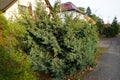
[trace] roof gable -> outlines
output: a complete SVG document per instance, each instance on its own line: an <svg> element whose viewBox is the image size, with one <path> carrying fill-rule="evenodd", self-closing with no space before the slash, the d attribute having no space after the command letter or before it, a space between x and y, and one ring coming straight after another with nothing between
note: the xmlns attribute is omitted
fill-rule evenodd
<svg viewBox="0 0 120 80"><path fill-rule="evenodd" d="M4 12L13 4L18 0L0 0L0 11Z"/></svg>

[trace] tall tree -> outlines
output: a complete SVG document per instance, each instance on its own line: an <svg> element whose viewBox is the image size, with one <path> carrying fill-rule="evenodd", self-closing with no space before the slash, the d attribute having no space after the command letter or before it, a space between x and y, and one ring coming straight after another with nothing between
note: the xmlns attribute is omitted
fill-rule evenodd
<svg viewBox="0 0 120 80"><path fill-rule="evenodd" d="M96 25L98 29L100 35L101 34L102 34L104 27L104 23L103 19L98 16L94 14L93 13L91 17L96 23Z"/></svg>
<svg viewBox="0 0 120 80"><path fill-rule="evenodd" d="M86 15L91 17L92 13L91 9L90 8L89 6L86 11Z"/></svg>
<svg viewBox="0 0 120 80"><path fill-rule="evenodd" d="M114 30L114 34L117 35L119 31L119 27L117 19L117 17L114 17L113 21L111 25L111 26Z"/></svg>
<svg viewBox="0 0 120 80"><path fill-rule="evenodd" d="M106 36L107 37L112 37L116 36L119 32L119 25L117 20L117 16L116 18L115 16L112 22L111 26L104 29L104 33Z"/></svg>

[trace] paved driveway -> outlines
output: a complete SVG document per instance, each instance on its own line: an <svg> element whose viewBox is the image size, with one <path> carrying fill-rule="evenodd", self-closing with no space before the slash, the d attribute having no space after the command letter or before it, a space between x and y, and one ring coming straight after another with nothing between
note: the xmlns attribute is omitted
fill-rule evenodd
<svg viewBox="0 0 120 80"><path fill-rule="evenodd" d="M85 78L85 80L120 80L120 36L119 34L116 38L102 39L100 41L100 47L107 47L108 49L104 55L100 57L99 62L97 66L96 70L95 70L88 74Z"/></svg>

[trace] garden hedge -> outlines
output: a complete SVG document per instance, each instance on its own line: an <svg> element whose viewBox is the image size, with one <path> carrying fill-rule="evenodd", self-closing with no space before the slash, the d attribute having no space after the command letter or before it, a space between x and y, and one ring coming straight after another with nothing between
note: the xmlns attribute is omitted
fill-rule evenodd
<svg viewBox="0 0 120 80"><path fill-rule="evenodd" d="M49 17L46 12L43 5L42 6L41 2L38 2L35 13L34 12L35 17L33 18L30 17L32 16L27 15L23 17L22 21L19 22L24 26L25 26L26 30L25 38L23 40L23 49L27 54L31 56L32 66L33 69L38 72L50 75L52 79L53 80L66 80L66 75L70 75L74 74L74 72L78 70L82 70L89 66L94 66L94 61L93 61L98 48L98 36L96 28L97 27L88 22L83 20L79 20L77 17L73 19L71 16L66 14L64 20L61 20L58 14L59 10L59 9L54 8L53 11L51 11L52 18ZM56 6L54 7L59 7L57 6Z"/></svg>
<svg viewBox="0 0 120 80"><path fill-rule="evenodd" d="M29 56L28 56L24 53L23 53L18 46L19 42L17 38L23 36L22 33L23 28L18 26L18 25L13 24L9 23L9 21L4 17L2 13L0 13L0 80L38 80L36 73L31 69L31 62Z"/></svg>

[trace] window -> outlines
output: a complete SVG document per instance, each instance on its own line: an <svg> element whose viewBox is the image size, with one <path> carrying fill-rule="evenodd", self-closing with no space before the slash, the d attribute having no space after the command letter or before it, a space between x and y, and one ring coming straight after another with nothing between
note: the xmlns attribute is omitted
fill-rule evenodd
<svg viewBox="0 0 120 80"><path fill-rule="evenodd" d="M27 12L27 6L19 5L18 6L19 10L19 14L26 14Z"/></svg>
<svg viewBox="0 0 120 80"><path fill-rule="evenodd" d="M31 15L32 15L32 4L30 2L29 5L30 6L18 5L19 10L19 14L22 15L27 14L27 13Z"/></svg>

